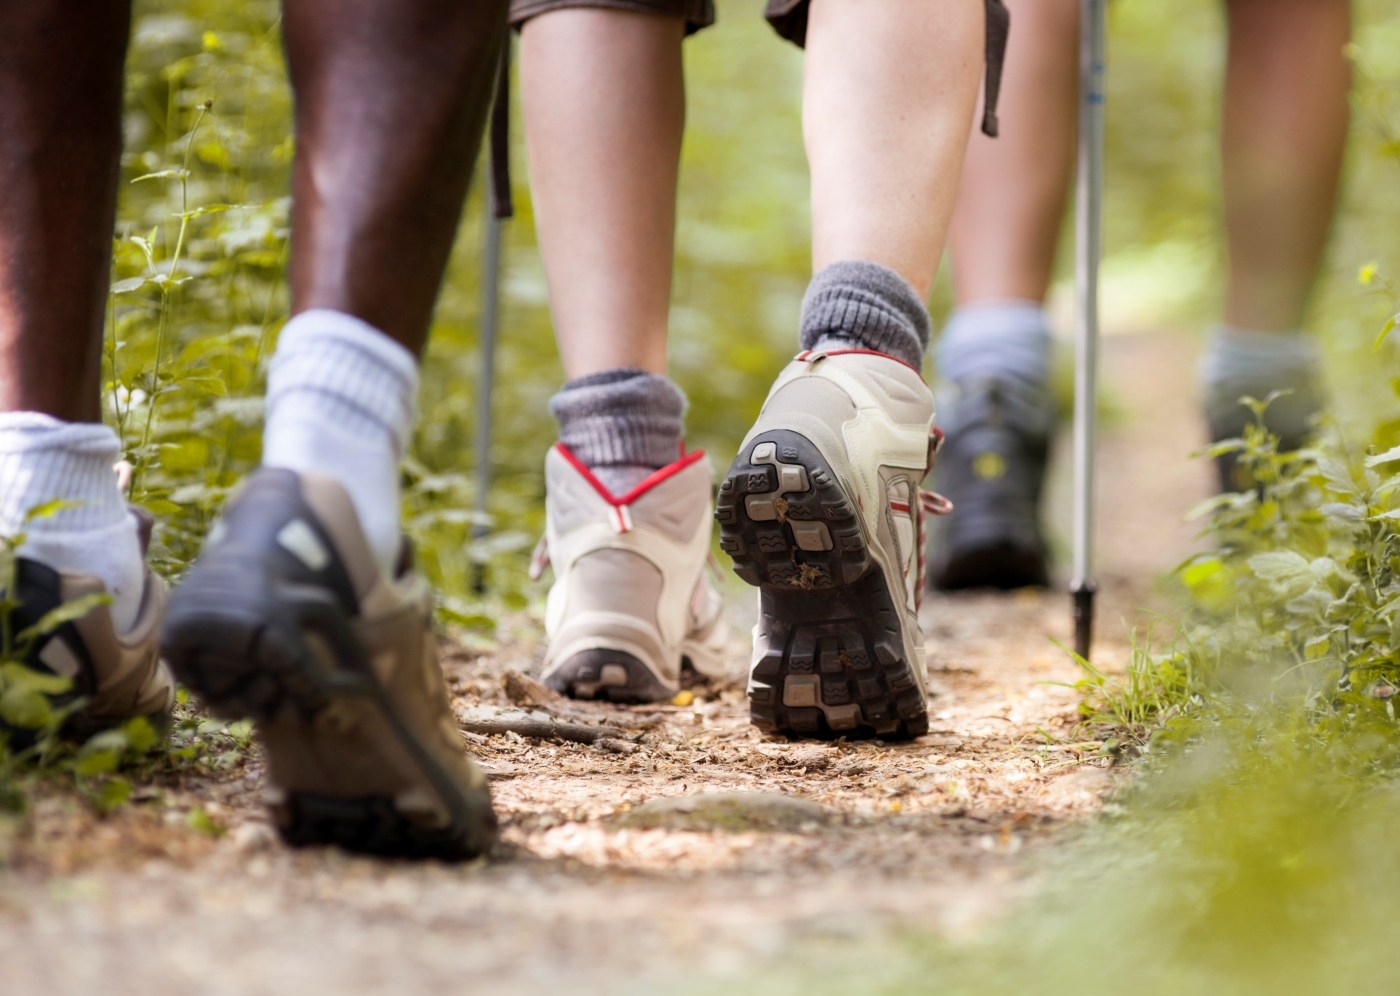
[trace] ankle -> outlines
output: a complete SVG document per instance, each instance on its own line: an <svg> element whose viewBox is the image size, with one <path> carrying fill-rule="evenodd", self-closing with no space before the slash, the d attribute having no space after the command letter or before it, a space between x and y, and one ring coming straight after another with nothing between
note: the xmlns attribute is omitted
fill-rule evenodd
<svg viewBox="0 0 1400 996"><path fill-rule="evenodd" d="M411 353L379 331L352 316L320 309L299 314L285 327L269 373L263 461L264 465L326 475L346 488L380 569L392 575L400 547L400 493L398 468L412 427L419 368Z"/></svg>
<svg viewBox="0 0 1400 996"><path fill-rule="evenodd" d="M930 321L925 303L906 281L892 270L875 263L860 261L842 261L828 266L815 275L804 297L799 336L802 350L827 350L835 348L867 349L891 355L918 370L929 340Z"/></svg>
<svg viewBox="0 0 1400 996"><path fill-rule="evenodd" d="M0 532L0 536L26 536L18 554L56 570L95 575L113 599L110 610L118 633L130 628L139 613L146 569L136 524L120 488L113 468L121 448L114 431L101 424L66 422L33 412L0 413ZM33 510L56 500L67 503L51 514L31 518Z"/></svg>
<svg viewBox="0 0 1400 996"><path fill-rule="evenodd" d="M656 470L674 463L680 453L686 397L669 378L634 368L620 368L569 381L550 401L550 408L559 423L559 439L566 449L614 494L624 494Z"/></svg>

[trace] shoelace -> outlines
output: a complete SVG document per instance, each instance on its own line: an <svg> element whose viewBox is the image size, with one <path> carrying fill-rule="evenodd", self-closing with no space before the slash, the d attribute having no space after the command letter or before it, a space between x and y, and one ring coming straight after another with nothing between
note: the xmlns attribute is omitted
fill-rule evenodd
<svg viewBox="0 0 1400 996"><path fill-rule="evenodd" d="M915 591L915 607L917 612L921 606L926 583L926 568L927 554L922 515L915 520L915 542L917 550L917 575ZM921 510L927 515L950 515L954 510L954 504L943 495L928 489L919 489L919 502ZM931 428L925 477L931 476L937 456L945 441L947 435L936 426Z"/></svg>
<svg viewBox="0 0 1400 996"><path fill-rule="evenodd" d="M954 510L954 505L947 497L928 489L920 489L918 494L921 510L926 514L941 516L951 514ZM931 428L925 476L926 480L933 471L937 456L947 438L943 431L935 426Z"/></svg>

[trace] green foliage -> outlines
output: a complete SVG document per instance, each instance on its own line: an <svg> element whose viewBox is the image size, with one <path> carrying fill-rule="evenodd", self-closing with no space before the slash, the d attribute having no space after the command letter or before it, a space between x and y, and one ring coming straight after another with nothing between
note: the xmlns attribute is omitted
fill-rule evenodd
<svg viewBox="0 0 1400 996"><path fill-rule="evenodd" d="M1109 675L1084 658L1074 656L1085 675L1072 686L1082 694L1079 710L1084 726L1116 751L1126 747L1139 750L1147 746L1152 737L1179 719L1189 717L1203 702L1208 689L1191 654L1180 651L1164 655L1155 652L1150 640L1134 639L1130 657L1122 674Z"/></svg>

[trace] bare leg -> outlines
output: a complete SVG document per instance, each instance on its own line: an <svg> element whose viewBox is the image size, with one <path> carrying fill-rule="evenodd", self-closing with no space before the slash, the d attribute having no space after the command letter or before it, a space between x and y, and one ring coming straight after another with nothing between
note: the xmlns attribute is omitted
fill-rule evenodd
<svg viewBox="0 0 1400 996"><path fill-rule="evenodd" d="M290 75L296 96L297 157L293 181L292 311L327 308L360 318L416 353L421 350L453 240L498 65L494 56L504 28L504 4L446 0L286 0L284 25Z"/></svg>
<svg viewBox="0 0 1400 996"><path fill-rule="evenodd" d="M123 67L130 11L127 1L93 4L56 0L0 4L0 228L0 410L39 412L68 421L98 422L103 316L107 295L121 137L120 120Z"/></svg>
<svg viewBox="0 0 1400 996"><path fill-rule="evenodd" d="M1042 302L1048 291L1073 163L1076 127L1078 0L1011 0L1013 23L998 110L1002 124L1000 136L994 140L975 133L970 143L952 229L953 278L958 303L1006 300Z"/></svg>
<svg viewBox="0 0 1400 996"><path fill-rule="evenodd" d="M929 293L946 237L973 113L983 56L984 20L982 0L957 0L932 6L919 0L819 0L812 4L807 34L803 118L812 185L814 270L845 259L878 263L900 274L921 297Z"/></svg>
<svg viewBox="0 0 1400 996"><path fill-rule="evenodd" d="M1232 0L1227 4L1230 39L1224 103L1222 148L1225 215L1229 254L1229 283L1224 320L1233 326L1262 332L1299 329L1322 256L1333 213L1348 120L1349 67L1342 51L1350 36L1350 0Z"/></svg>
<svg viewBox="0 0 1400 996"><path fill-rule="evenodd" d="M555 326L567 378L571 380L602 371L628 367L664 373L672 269L677 175L685 112L681 54L682 20L653 14L581 8L553 12L526 22L522 38L523 97L536 219Z"/></svg>

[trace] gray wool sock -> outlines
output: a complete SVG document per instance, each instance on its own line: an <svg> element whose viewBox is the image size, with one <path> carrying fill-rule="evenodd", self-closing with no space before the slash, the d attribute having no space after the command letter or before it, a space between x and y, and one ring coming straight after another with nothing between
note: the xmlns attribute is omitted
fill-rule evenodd
<svg viewBox="0 0 1400 996"><path fill-rule="evenodd" d="M569 381L550 401L550 410L559 423L559 440L596 475L601 483L616 494L623 494L654 471L675 462L680 454L686 398L677 386L666 377L634 368L616 368Z"/></svg>
<svg viewBox="0 0 1400 996"><path fill-rule="evenodd" d="M903 278L893 271L876 263L861 261L842 261L827 266L813 278L804 297L800 327L801 349L808 350L843 348L867 349L892 355L919 370L930 335L930 320L925 303Z"/></svg>

